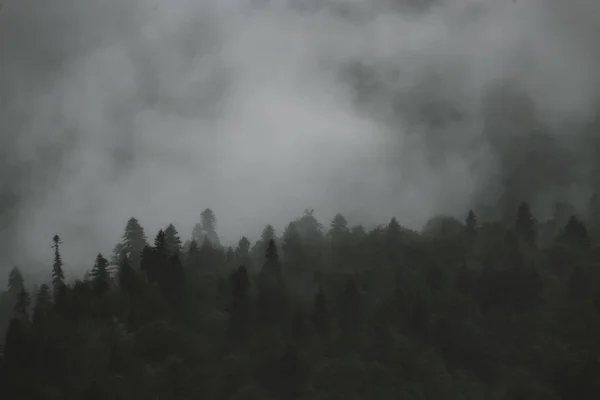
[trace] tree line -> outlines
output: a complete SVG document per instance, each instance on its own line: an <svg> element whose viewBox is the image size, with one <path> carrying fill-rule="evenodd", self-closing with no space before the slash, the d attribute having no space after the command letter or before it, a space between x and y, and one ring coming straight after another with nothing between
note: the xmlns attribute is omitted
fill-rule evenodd
<svg viewBox="0 0 600 400"><path fill-rule="evenodd" d="M217 231L217 220L210 208L204 211L189 240L183 240L173 224L159 231L151 243L137 218L128 220L122 238L111 255L98 254L85 275L71 284L66 281L59 235L52 237L52 281L33 288L27 285L19 268L10 270L7 290L0 295L0 318L5 320L4 348L0 365L0 392L8 399L249 399L600 399L600 197L594 195L586 212L577 214L571 206L559 204L552 219L537 221L526 202L520 203L512 217L501 220L480 221L472 209L462 221L448 216L432 217L420 232L403 227L396 218L371 230L352 225L339 213L324 227L309 208L279 235L268 224L254 245L243 236L236 247L222 246Z"/></svg>

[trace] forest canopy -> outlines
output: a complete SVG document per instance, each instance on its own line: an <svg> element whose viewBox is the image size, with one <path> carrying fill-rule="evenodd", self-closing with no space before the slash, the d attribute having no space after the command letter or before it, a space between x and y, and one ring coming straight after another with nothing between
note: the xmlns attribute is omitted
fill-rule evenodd
<svg viewBox="0 0 600 400"><path fill-rule="evenodd" d="M10 271L8 288L0 295L1 328L5 334L0 374L2 391L11 399L190 399L195 398L248 399L597 399L600 394L600 226L598 196L594 196L585 215L567 214L563 205L550 220L538 221L523 201L509 219L482 221L472 209L462 221L446 216L433 217L420 233L406 228L395 218L371 230L349 224L344 215L336 214L328 224L320 223L309 209L278 233L268 224L255 244L243 236L235 248L221 245L217 231L217 216L206 208L188 240L183 240L172 223L150 239L138 219L130 218L112 255L98 254L85 275L68 284L63 267L60 236L54 235L48 263L53 279L38 287L30 287L17 267Z"/></svg>

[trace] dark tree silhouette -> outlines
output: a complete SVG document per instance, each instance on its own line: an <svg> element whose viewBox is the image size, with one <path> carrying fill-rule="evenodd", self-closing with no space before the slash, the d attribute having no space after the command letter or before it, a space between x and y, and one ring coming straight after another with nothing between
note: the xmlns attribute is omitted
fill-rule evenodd
<svg viewBox="0 0 600 400"><path fill-rule="evenodd" d="M64 286L64 280L65 278L63 270L63 264L61 256L59 247L61 243L62 243L58 235L54 235L53 240L54 257L54 261L52 271L52 280L53 286L55 290L59 289L62 286Z"/></svg>
<svg viewBox="0 0 600 400"><path fill-rule="evenodd" d="M173 224L169 224L164 232L165 236L166 244L168 251L172 254L180 254L182 249L182 242L180 238L177 230Z"/></svg>
<svg viewBox="0 0 600 400"><path fill-rule="evenodd" d="M120 251L125 253L129 260L130 265L134 268L139 268L141 260L141 253L147 245L147 238L143 228L136 218L130 218L126 224L125 231L122 237L122 245Z"/></svg>

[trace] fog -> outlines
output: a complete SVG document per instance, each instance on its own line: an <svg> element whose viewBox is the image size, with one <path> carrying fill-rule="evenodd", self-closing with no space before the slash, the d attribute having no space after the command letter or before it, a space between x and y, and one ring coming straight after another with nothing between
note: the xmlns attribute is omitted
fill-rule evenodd
<svg viewBox="0 0 600 400"><path fill-rule="evenodd" d="M596 42L600 28L600 5L590 0L451 0L429 1L429 8L405 6L414 2L398 0L215 1L201 0L6 0L0 19L0 134L2 138L2 258L6 268L15 263L25 269L47 268L51 261L50 239L55 232L61 236L67 272L89 268L97 251L110 252L131 215L139 219L150 238L172 221L186 239L204 207L215 211L222 242L233 245L243 234L255 240L266 223L272 223L278 232L306 208L313 208L324 223L340 211L353 223L376 224L397 216L404 225L420 227L428 217L440 213L463 215L469 206L494 206L501 196L525 197L543 211L563 194L579 205L593 188L590 177L596 158L585 131L596 116L600 52ZM524 167L511 156L523 137L540 128L545 136L523 156L534 166ZM519 94L502 101L505 88L516 88ZM521 111L525 121L512 118ZM526 181L514 178L525 173Z"/></svg>

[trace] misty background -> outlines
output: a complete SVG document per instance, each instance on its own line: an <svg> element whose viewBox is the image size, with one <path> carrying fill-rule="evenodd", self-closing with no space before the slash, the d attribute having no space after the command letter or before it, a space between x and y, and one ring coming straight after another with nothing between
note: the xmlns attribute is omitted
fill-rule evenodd
<svg viewBox="0 0 600 400"><path fill-rule="evenodd" d="M119 239L129 216L137 217L150 235L172 222L186 239L206 206L215 211L222 243L233 244L244 234L254 241L268 222L278 230L309 206L324 223L339 211L353 223L371 225L388 221L395 214L403 224L418 229L430 216L442 213L463 217L470 206L491 217L514 212L516 202L526 199L540 217L551 213L556 201L568 201L582 209L598 185L600 49L596 43L600 29L600 4L591 0L430 0L292 0L288 1L126 0L4 0L0 18L1 255L4 271L16 264L24 270L39 271L51 265L51 236L59 233L67 272L89 268L97 251L108 253Z"/></svg>

